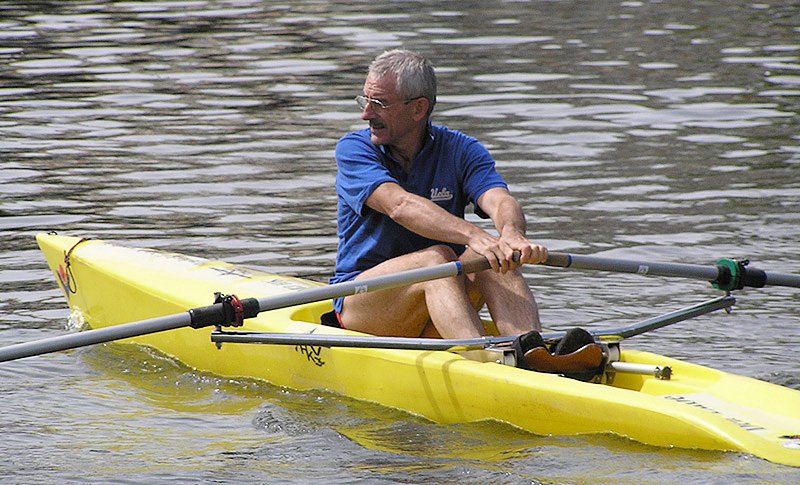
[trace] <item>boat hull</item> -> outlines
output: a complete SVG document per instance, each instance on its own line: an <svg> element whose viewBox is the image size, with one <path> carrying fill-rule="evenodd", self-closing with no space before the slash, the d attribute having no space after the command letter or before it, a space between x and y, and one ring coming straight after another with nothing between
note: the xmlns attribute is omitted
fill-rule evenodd
<svg viewBox="0 0 800 485"><path fill-rule="evenodd" d="M622 351L620 361L672 367L672 380L661 380L651 376L616 373L602 384L581 382L556 375L527 371L492 362L478 362L450 352L227 343L218 348L210 341L210 329L184 328L126 339L122 342L150 346L196 369L226 377L261 379L276 385L300 390L321 389L395 408L442 423L452 423L497 420L539 434L570 435L609 432L651 445L744 452L778 463L800 466L800 391L648 353L629 350ZM212 303L216 292L235 294L241 298L262 298L312 288L321 284L263 272L221 262L58 235L40 234L36 238L72 310L80 314L90 328L98 328L177 313ZM320 314L330 309L328 301L263 312L245 322L243 330L259 332L359 334L317 324Z"/></svg>

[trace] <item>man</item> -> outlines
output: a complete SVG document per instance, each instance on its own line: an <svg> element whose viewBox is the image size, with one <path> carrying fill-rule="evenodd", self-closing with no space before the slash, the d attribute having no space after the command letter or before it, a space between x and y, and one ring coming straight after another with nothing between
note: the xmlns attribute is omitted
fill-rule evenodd
<svg viewBox="0 0 800 485"><path fill-rule="evenodd" d="M519 204L509 193L487 150L475 139L429 122L436 100L436 80L432 64L420 54L397 49L377 56L369 68L362 95L356 99L370 128L345 135L336 146L339 241L336 270L332 283L371 277L452 261L486 256L492 268L477 274L434 280L400 288L350 296L333 302L341 327L383 336L466 338L482 336L485 332L477 311L485 302L501 335L518 335L541 329L536 302L518 267L545 261L548 249L527 239L525 217ZM496 237L464 219L464 208L472 202L478 215L491 219L497 231ZM515 250L521 255L518 261L511 259Z"/></svg>

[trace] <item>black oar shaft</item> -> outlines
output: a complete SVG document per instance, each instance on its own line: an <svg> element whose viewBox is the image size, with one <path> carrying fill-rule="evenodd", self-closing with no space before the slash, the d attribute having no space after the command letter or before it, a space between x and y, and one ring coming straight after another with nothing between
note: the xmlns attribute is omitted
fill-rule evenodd
<svg viewBox="0 0 800 485"><path fill-rule="evenodd" d="M679 263L669 263L649 262L564 253L551 252L544 265L555 267L592 270L672 277L679 277L695 279L711 282L722 289L740 289L745 286L752 287L762 287L766 285L795 287L800 289L800 276L780 273L767 272L751 267L747 267L746 262L738 262L726 260L727 264L718 264L714 266L707 266Z"/></svg>
<svg viewBox="0 0 800 485"><path fill-rule="evenodd" d="M0 362L18 359L48 353L71 349L147 334L188 326L191 322L191 316L187 313L178 314L107 327L97 329L6 346L0 349Z"/></svg>
<svg viewBox="0 0 800 485"><path fill-rule="evenodd" d="M766 274L766 285L780 286L793 287L800 288L800 276L796 275L789 274L775 273L770 272Z"/></svg>
<svg viewBox="0 0 800 485"><path fill-rule="evenodd" d="M550 266L577 269L583 269L651 275L693 278L708 281L712 281L718 278L719 272L718 267L711 267L678 263L655 263L591 256L562 253L550 253L547 260L544 264Z"/></svg>

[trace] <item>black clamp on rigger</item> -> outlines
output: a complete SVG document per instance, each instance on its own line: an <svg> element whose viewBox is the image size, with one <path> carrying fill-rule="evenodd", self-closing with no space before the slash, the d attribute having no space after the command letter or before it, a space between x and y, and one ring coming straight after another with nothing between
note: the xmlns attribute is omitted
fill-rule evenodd
<svg viewBox="0 0 800 485"><path fill-rule="evenodd" d="M236 295L225 295L219 292L215 292L215 304L222 304L223 312L225 316L224 320L228 324L220 326L228 326L239 327L243 325L244 315L244 311L242 303Z"/></svg>
<svg viewBox="0 0 800 485"><path fill-rule="evenodd" d="M258 300L253 298L249 298L241 300L235 295L227 295L217 292L215 295L215 304L210 306L192 309L188 311L191 318L191 327L196 329L211 326L218 326L216 327L229 326L238 327L243 325L244 319L255 317L260 311Z"/></svg>

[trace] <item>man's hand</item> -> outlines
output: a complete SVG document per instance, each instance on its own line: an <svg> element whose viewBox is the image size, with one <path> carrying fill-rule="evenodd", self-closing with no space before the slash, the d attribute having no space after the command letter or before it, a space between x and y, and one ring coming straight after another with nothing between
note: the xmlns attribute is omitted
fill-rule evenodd
<svg viewBox="0 0 800 485"><path fill-rule="evenodd" d="M517 269L523 264L538 264L544 262L549 254L544 246L530 242L525 235L526 221L520 205L505 188L497 187L487 190L478 200L478 204L492 220L500 235L493 244L486 244L479 246L487 251L480 250L473 246L472 237L469 242L470 247L489 259L493 270L504 272ZM515 251L519 252L520 258L515 261L513 255ZM496 266L493 258L497 262Z"/></svg>
<svg viewBox="0 0 800 485"><path fill-rule="evenodd" d="M548 249L542 245L531 242L524 235L514 229L504 231L499 240L501 244L510 248L511 252L517 251L520 255L519 261L510 260L509 266L509 270L514 270L525 264L539 264L545 262L548 256Z"/></svg>
<svg viewBox="0 0 800 485"><path fill-rule="evenodd" d="M547 259L548 253L546 247L531 242L519 233L515 231L507 231L498 238L480 230L480 233L473 236L468 243L468 247L474 252L487 258L493 271L504 273L515 270L524 264L538 264L543 262ZM519 253L519 258L515 258L515 253Z"/></svg>

